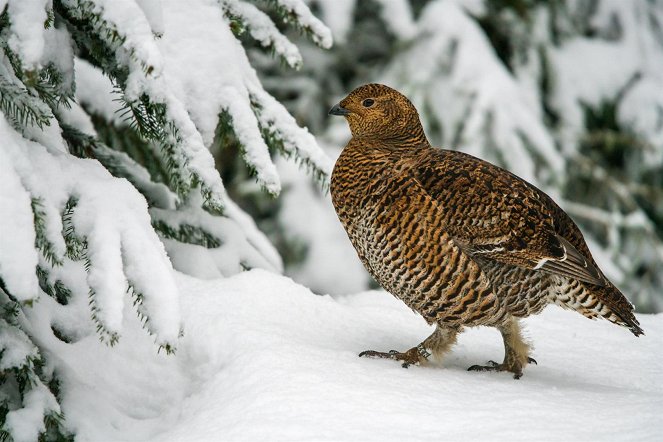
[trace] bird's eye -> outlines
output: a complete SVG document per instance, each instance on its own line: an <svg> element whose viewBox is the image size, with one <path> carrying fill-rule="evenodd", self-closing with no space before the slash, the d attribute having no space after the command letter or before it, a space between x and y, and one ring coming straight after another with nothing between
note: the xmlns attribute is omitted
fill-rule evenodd
<svg viewBox="0 0 663 442"><path fill-rule="evenodd" d="M367 99L363 100L362 105L367 108L372 106L374 104L374 100L369 98L370 99Z"/></svg>

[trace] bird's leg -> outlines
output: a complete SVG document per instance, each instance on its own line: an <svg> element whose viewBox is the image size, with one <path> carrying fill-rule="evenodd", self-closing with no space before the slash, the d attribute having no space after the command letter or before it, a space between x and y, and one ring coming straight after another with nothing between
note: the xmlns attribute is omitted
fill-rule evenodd
<svg viewBox="0 0 663 442"><path fill-rule="evenodd" d="M514 373L514 378L518 379L523 375L522 371L524 366L529 363L537 363L529 354L531 349L529 344L523 339L519 323L515 318L511 318L504 324L498 327L502 335L505 349L504 361L500 364L490 360L486 366L474 365L467 369L471 371L508 371Z"/></svg>
<svg viewBox="0 0 663 442"><path fill-rule="evenodd" d="M435 330L431 335L418 345L402 353L395 350L387 352L379 352L370 350L359 353L359 357L384 358L393 359L402 362L402 367L407 368L411 365L419 365L429 360L433 355L437 358L441 357L444 353L448 352L455 342L459 330L456 328L450 328L437 325Z"/></svg>

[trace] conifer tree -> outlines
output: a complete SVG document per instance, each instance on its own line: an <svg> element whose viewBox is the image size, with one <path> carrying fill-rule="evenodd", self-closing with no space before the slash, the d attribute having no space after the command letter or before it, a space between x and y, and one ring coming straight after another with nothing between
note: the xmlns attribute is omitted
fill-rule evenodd
<svg viewBox="0 0 663 442"><path fill-rule="evenodd" d="M663 310L663 180L663 94L663 41L661 30L663 7L660 1L633 0L564 1L480 0L372 0L344 3L344 8L332 0L316 0L312 3L332 29L337 44L329 53L306 46L306 54L316 62L305 65L301 74L287 75L274 66L262 70L266 85L311 127L339 146L346 141L337 135L342 132L316 106L325 99L328 107L359 84L379 81L405 92L419 109L428 135L434 145L461 150L501 165L543 188L569 212L588 236L592 250L611 277L643 313ZM292 226L293 214L288 212L281 227L305 237L310 250L316 249L316 235L304 233L305 226ZM308 283L323 291L334 290L311 275ZM291 271L318 267L307 262L291 264ZM316 201L307 201L308 211ZM332 212L330 224L336 221Z"/></svg>
<svg viewBox="0 0 663 442"><path fill-rule="evenodd" d="M0 177L0 438L4 440L64 440L73 438L60 409L58 370L65 369L45 357L95 332L101 341L113 346L121 337L125 312L133 310L156 343L155 348L174 353L181 331L178 295L167 250L176 267L196 273L202 267L225 276L250 267L281 268L280 257L243 211L228 197L208 147L232 139L241 147L242 158L263 190L274 196L280 192L280 180L270 155L277 152L304 165L323 182L330 164L307 130L299 127L283 106L263 89L240 43L247 34L293 69L302 65L299 50L280 31L261 5L323 47L331 46L331 34L301 1L277 0L256 3L236 0L203 1L21 0L0 1Z"/></svg>

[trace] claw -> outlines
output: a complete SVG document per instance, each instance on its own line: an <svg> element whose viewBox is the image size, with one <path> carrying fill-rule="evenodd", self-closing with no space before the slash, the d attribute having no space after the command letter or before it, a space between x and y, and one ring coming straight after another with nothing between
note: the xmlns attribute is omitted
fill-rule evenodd
<svg viewBox="0 0 663 442"><path fill-rule="evenodd" d="M499 364L494 361L490 360L484 365L475 365L471 366L466 370L471 371L510 371L514 373L514 379L519 379L523 376L522 370L515 371L509 368L503 364ZM527 358L529 363L537 363L533 358Z"/></svg>
<svg viewBox="0 0 663 442"><path fill-rule="evenodd" d="M466 370L471 371L492 371L497 369L493 366L486 366L478 365L475 365L471 366Z"/></svg>
<svg viewBox="0 0 663 442"><path fill-rule="evenodd" d="M499 371L501 368L500 364L499 364L494 361L491 360L487 361L486 365L473 365L466 370L471 371Z"/></svg>
<svg viewBox="0 0 663 442"><path fill-rule="evenodd" d="M528 357L528 363L538 365L537 361L534 359L530 357Z"/></svg>
<svg viewBox="0 0 663 442"><path fill-rule="evenodd" d="M417 352L416 348L414 348L402 353L395 350L391 350L388 352L379 352L371 350L364 351L359 354L359 357L363 357L391 359L396 360L403 363L400 365L404 368L407 368L412 365L419 365L420 363L419 356Z"/></svg>
<svg viewBox="0 0 663 442"><path fill-rule="evenodd" d="M392 358L393 360L393 355L390 351L390 353L379 352L371 350L367 350L362 352L357 356L361 357L378 358Z"/></svg>

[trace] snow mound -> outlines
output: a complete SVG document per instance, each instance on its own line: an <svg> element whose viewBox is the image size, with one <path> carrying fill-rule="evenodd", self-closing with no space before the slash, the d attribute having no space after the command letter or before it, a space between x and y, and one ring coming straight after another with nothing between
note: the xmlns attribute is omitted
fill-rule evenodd
<svg viewBox="0 0 663 442"><path fill-rule="evenodd" d="M149 440L168 441L245 440L602 440L660 440L663 428L659 413L663 404L663 354L659 351L663 334L663 315L638 315L647 335L636 339L626 331L606 322L590 322L579 315L550 307L542 315L525 320L539 365L528 366L522 379L516 381L508 373L479 373L466 371L467 366L502 357L502 342L496 330L485 328L467 330L442 366L402 368L393 361L361 359L356 355L364 349L408 349L432 332L423 320L386 292L369 292L343 297L317 296L289 279L257 269L223 280L201 280L178 275L185 332L175 356L160 355L132 315L125 315L127 338L110 350L91 336L72 344L61 344L59 371L64 381L63 409L79 440Z"/></svg>

